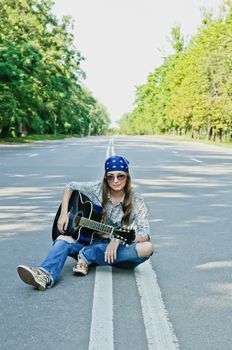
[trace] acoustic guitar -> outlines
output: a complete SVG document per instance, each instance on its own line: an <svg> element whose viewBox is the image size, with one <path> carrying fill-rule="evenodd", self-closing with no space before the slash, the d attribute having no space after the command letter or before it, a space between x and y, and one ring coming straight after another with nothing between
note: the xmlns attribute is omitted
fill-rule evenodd
<svg viewBox="0 0 232 350"><path fill-rule="evenodd" d="M99 233L108 234L109 238L115 237L127 244L130 244L135 238L135 230L125 227L115 227L102 223L102 214L103 210L102 207L95 204L85 195L79 191L73 191L68 204L69 221L67 229L63 235L71 236L77 241L81 243L86 245L90 245L96 232L99 237ZM52 230L52 236L53 242L61 234L57 227L57 223L60 215L61 209L61 205L60 205L56 214L53 225Z"/></svg>

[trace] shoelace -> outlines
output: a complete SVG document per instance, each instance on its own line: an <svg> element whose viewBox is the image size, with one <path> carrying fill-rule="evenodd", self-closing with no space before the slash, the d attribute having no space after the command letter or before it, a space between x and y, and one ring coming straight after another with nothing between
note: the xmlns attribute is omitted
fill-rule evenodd
<svg viewBox="0 0 232 350"><path fill-rule="evenodd" d="M39 277L44 283L48 283L49 281L49 276L45 275L39 275Z"/></svg>
<svg viewBox="0 0 232 350"><path fill-rule="evenodd" d="M76 264L76 268L78 268L86 270L88 269L88 267L86 263L82 261L78 261L77 266Z"/></svg>
<svg viewBox="0 0 232 350"><path fill-rule="evenodd" d="M32 268L32 269L36 274L39 279L46 284L46 282L47 284L50 280L49 276L41 272L36 269Z"/></svg>

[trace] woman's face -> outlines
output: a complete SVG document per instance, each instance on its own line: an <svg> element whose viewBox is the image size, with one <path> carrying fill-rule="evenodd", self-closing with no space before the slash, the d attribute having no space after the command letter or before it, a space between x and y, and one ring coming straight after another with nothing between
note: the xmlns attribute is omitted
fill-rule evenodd
<svg viewBox="0 0 232 350"><path fill-rule="evenodd" d="M117 191L122 191L125 186L127 179L127 173L122 171L111 171L106 173L106 180L108 184L108 185L112 190Z"/></svg>

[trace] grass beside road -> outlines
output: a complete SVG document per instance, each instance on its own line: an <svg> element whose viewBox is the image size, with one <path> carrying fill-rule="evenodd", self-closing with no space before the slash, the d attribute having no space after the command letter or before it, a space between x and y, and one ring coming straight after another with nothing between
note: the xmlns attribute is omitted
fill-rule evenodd
<svg viewBox="0 0 232 350"><path fill-rule="evenodd" d="M80 137L79 135L75 135L69 136L71 135L56 134L58 135L33 135L29 136L15 137L0 139L0 143L3 144L5 143L9 144L26 143L31 143L37 141L59 140L61 140L70 137Z"/></svg>
<svg viewBox="0 0 232 350"><path fill-rule="evenodd" d="M78 137L80 137L80 135L66 135L60 134L54 135L50 135L46 134L48 135L35 135L11 138L0 139L0 144L9 144L26 143L30 143L38 141L60 140L67 138ZM194 139L190 136L186 135L160 135L156 134L158 135L148 135L147 136L156 138L162 138L177 141L203 143L211 145L232 148L232 142L228 142L210 141L207 139L200 138L198 141L198 139ZM112 133L108 134L112 137L115 135ZM119 135L122 136L129 136L127 135ZM140 136L138 135L133 135L136 136Z"/></svg>
<svg viewBox="0 0 232 350"><path fill-rule="evenodd" d="M158 137L171 140L177 141L192 142L199 143L203 143L211 145L224 147L231 148L232 148L232 142L222 141L224 142L219 142L218 140L214 141L211 141L205 138L195 139L194 140L191 136L185 135L155 135Z"/></svg>

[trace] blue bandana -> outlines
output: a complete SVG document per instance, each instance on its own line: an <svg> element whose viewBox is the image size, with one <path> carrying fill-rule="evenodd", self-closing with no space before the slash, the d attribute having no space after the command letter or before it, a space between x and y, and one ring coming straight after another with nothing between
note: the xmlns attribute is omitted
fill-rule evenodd
<svg viewBox="0 0 232 350"><path fill-rule="evenodd" d="M128 173L129 171L128 164L129 166L129 161L125 158L121 156L114 155L114 156L109 157L105 162L105 172L116 171L123 171Z"/></svg>

